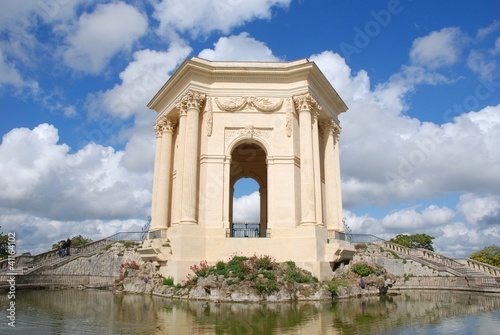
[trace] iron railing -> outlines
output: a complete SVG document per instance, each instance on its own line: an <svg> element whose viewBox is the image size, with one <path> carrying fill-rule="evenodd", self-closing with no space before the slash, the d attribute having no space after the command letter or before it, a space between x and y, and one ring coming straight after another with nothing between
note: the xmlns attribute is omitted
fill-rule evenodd
<svg viewBox="0 0 500 335"><path fill-rule="evenodd" d="M111 236L76 247L71 247L71 256L61 258L56 248L36 255L30 256L21 255L15 258L15 272L21 274L34 271L40 269L45 266L53 266L62 262L66 262L77 256L94 252L107 245L120 241L141 241L141 232L119 232ZM7 258L0 262L0 272L11 272L8 266Z"/></svg>
<svg viewBox="0 0 500 335"><path fill-rule="evenodd" d="M230 236L227 237L244 238L256 238L260 237L260 224L258 223L233 223L232 228L228 229L228 233L225 234Z"/></svg>

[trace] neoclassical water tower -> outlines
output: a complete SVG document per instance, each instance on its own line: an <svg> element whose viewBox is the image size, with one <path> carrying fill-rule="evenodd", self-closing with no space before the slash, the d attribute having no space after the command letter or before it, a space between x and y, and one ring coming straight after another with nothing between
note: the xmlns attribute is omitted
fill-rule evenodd
<svg viewBox="0 0 500 335"><path fill-rule="evenodd" d="M156 134L156 151L150 232L140 251L144 260L153 261L165 277L173 277L177 283L186 278L191 266L205 259L209 264L228 259L234 255L270 255L279 262L293 260L299 266L310 271L322 281L331 277L333 263L353 257L354 248L345 238L342 222L342 206L338 143L340 132L338 116L348 108L314 62L304 59L291 62L229 62L209 61L194 57L185 61L147 105L157 113L154 129ZM249 225L233 221L233 187L240 178L252 178L258 183L260 196L260 221Z"/></svg>

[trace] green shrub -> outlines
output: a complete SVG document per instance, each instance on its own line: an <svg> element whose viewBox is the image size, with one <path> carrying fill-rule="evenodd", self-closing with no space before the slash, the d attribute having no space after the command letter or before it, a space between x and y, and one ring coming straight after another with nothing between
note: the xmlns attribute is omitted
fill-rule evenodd
<svg viewBox="0 0 500 335"><path fill-rule="evenodd" d="M363 277L365 277L371 274L379 275L382 274L382 270L379 268L370 266L365 263L357 263L352 266L351 269L353 272Z"/></svg>
<svg viewBox="0 0 500 335"><path fill-rule="evenodd" d="M309 274L304 272L302 269L296 267L294 268L290 268L286 270L285 271L283 276L285 281L287 282L294 283L309 283L313 281L313 277Z"/></svg>
<svg viewBox="0 0 500 335"><path fill-rule="evenodd" d="M325 283L327 286L329 291L332 295L333 296L337 295L339 286L343 286L347 287L348 285L348 283L347 282L336 279L331 279L333 280L326 281Z"/></svg>
<svg viewBox="0 0 500 335"><path fill-rule="evenodd" d="M125 247L126 248L130 248L136 245L137 243L133 241L119 241L122 242Z"/></svg>
<svg viewBox="0 0 500 335"><path fill-rule="evenodd" d="M395 252L391 250L388 250L392 255L394 258L395 259L400 259L400 256Z"/></svg>
<svg viewBox="0 0 500 335"><path fill-rule="evenodd" d="M169 286L173 286L174 284L174 279L171 277L167 277L169 278L163 278L163 285Z"/></svg>
<svg viewBox="0 0 500 335"><path fill-rule="evenodd" d="M109 244L101 248L101 250L105 251L109 250L112 246L112 244Z"/></svg>

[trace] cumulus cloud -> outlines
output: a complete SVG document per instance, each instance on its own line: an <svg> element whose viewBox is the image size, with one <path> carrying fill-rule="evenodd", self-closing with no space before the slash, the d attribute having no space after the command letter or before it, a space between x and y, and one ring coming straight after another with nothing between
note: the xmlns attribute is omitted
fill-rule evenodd
<svg viewBox="0 0 500 335"><path fill-rule="evenodd" d="M469 54L467 60L467 64L469 68L475 72L479 73L483 78L490 78L496 68L496 63L494 60L490 59L483 53L477 50L472 50Z"/></svg>
<svg viewBox="0 0 500 335"><path fill-rule="evenodd" d="M233 222L245 223L246 222L260 222L260 195L258 191L256 191L249 195L244 195L238 198L233 198Z"/></svg>
<svg viewBox="0 0 500 335"><path fill-rule="evenodd" d="M0 87L8 84L19 87L24 85L24 81L21 75L17 69L12 65L7 63L4 58L2 50L0 48L0 74L1 72L0 81Z"/></svg>
<svg viewBox="0 0 500 335"><path fill-rule="evenodd" d="M77 70L89 73L96 74L102 70L112 56L118 52L125 49L129 49L136 40L146 33L148 24L145 16L138 11L135 7L122 3L108 4L98 5L93 13L88 14L86 13L80 17L75 30L68 38L68 44L63 53L63 57L66 64Z"/></svg>
<svg viewBox="0 0 500 335"><path fill-rule="evenodd" d="M477 31L477 38L479 39L483 39L500 29L500 21L495 20L493 23L486 27L482 28Z"/></svg>
<svg viewBox="0 0 500 335"><path fill-rule="evenodd" d="M354 234L371 234L383 239L388 240L394 237L398 234L419 234L424 233L434 237L433 244L436 251L452 257L469 257L472 252L482 249L486 245L492 245L496 243L500 237L500 225L491 226L486 229L478 229L478 227L472 227L463 222L455 221L457 213L449 208L432 205L420 211L414 208L405 208L388 214L381 218L374 218L367 215L359 216L347 210L343 212L348 225Z"/></svg>
<svg viewBox="0 0 500 335"><path fill-rule="evenodd" d="M279 61L279 58L273 55L272 51L262 42L250 37L248 33L242 31L239 35L226 37L221 37L214 45L214 49L204 49L199 53L199 57L209 60L216 61Z"/></svg>
<svg viewBox="0 0 500 335"><path fill-rule="evenodd" d="M168 0L162 0L154 4L155 11L153 15L159 22L158 32L161 34L170 33L173 29L182 33L187 33L194 37L201 35L207 35L211 32L215 31L219 31L223 33L229 33L232 27L240 26L255 19L270 19L272 15L272 11L273 7L281 7L285 8L289 6L291 0L255 0L251 1L237 0L217 0L208 2L203 0L186 0L182 1Z"/></svg>
<svg viewBox="0 0 500 335"><path fill-rule="evenodd" d="M19 252L30 252L34 254L49 250L56 241L80 235L93 240L97 240L121 232L131 231L136 232L140 232L146 221L139 219L110 220L88 219L79 221L75 220L63 221L50 219L11 209L8 210L0 209L0 224L3 232L16 232L16 250Z"/></svg>
<svg viewBox="0 0 500 335"><path fill-rule="evenodd" d="M470 193L466 193L460 197L460 201L457 207L458 212L464 217L467 223L474 226L492 224L497 224L500 228L500 197L496 195L480 196Z"/></svg>
<svg viewBox="0 0 500 335"><path fill-rule="evenodd" d="M435 31L426 36L414 40L410 54L410 58L413 64L434 69L455 64L458 60L462 50L463 45L467 42L468 38L459 28L452 27L450 28L445 28L439 31Z"/></svg>
<svg viewBox="0 0 500 335"><path fill-rule="evenodd" d="M138 51L133 54L133 60L119 75L121 82L109 90L99 92L93 95L89 96L88 103L92 113L99 116L105 113L124 119L145 110L147 104L150 100L167 80L174 69L176 69L181 62L184 61L191 51L190 47L182 44L172 43L167 51L165 52L146 49Z"/></svg>
<svg viewBox="0 0 500 335"><path fill-rule="evenodd" d="M129 171L122 164L123 152L92 143L72 154L69 153L69 147L65 144L58 144L59 137L57 129L47 124L42 124L33 129L17 128L4 135L0 149L0 208L23 211L53 220L73 220L97 218L102 219L119 219L142 215L146 218L151 195L152 170L140 174Z"/></svg>
<svg viewBox="0 0 500 335"><path fill-rule="evenodd" d="M329 51L311 57L343 98L349 107L349 111L341 116L341 124L344 130L341 135L340 142L344 205L349 208L369 203L385 204L392 200L403 199L411 201L424 197L436 196L450 192L462 192L466 190L475 190L483 192L493 192L500 188L500 180L495 178L496 168L500 162L500 152L494 149L500 145L498 135L500 129L500 105L487 107L482 110L463 114L452 121L441 125L421 121L404 115L406 95L418 84L433 84L434 80L447 82L433 74L418 76L405 74L396 81L394 77L370 90L370 79L366 72L352 73L342 57ZM469 171L481 171L481 173L473 173Z"/></svg>

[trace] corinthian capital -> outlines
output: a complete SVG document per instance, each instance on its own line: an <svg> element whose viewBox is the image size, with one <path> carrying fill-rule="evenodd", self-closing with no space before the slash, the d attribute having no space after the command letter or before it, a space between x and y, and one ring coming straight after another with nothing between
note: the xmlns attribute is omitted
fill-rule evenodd
<svg viewBox="0 0 500 335"><path fill-rule="evenodd" d="M177 101L176 106L181 114L187 112L187 110L192 109L197 109L199 112L205 99L205 94L200 93L196 91L190 90L189 90Z"/></svg>
<svg viewBox="0 0 500 335"><path fill-rule="evenodd" d="M298 96L294 96L293 98L295 105L297 111L307 110L310 111L317 110L322 110L321 106L317 103L311 95L310 93L306 93Z"/></svg>
<svg viewBox="0 0 500 335"><path fill-rule="evenodd" d="M332 119L326 119L328 120L324 120L320 121L320 125L322 129L323 134L326 136L332 136L335 144L338 142L341 130L341 127Z"/></svg>
<svg viewBox="0 0 500 335"><path fill-rule="evenodd" d="M164 126L163 130L172 133L174 133L177 125L177 120L173 118L167 117L164 120Z"/></svg>
<svg viewBox="0 0 500 335"><path fill-rule="evenodd" d="M153 129L155 133L156 137L161 137L161 136L163 132L164 124L162 119L156 121L153 127Z"/></svg>

